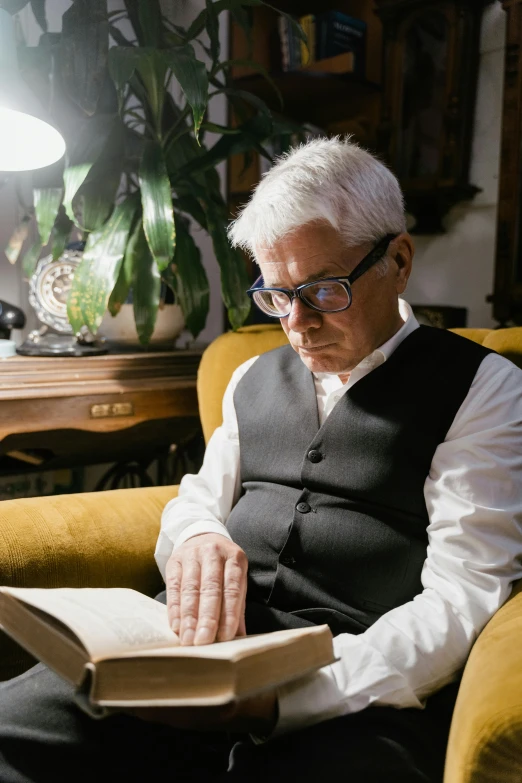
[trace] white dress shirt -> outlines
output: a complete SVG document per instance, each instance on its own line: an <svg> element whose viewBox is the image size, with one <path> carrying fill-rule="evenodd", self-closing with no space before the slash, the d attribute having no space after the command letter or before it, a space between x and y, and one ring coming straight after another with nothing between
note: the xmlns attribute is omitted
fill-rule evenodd
<svg viewBox="0 0 522 783"><path fill-rule="evenodd" d="M334 639L334 651L339 660L317 672L278 689L279 718L275 734L361 710L373 704L422 708L428 696L458 676L481 629L511 594L512 582L522 576L522 371L498 354L485 357L443 443L437 446L423 490L429 517L427 556L420 576L424 590L411 601L388 612L361 635L341 634ZM223 424L211 436L199 474L183 476L178 497L166 504L155 557L163 577L170 553L190 537L209 531L227 536L226 520L241 491L238 425L232 396L239 381L258 357L254 357L236 369L223 398ZM321 426L342 395L359 380L389 358L400 343L419 326L407 302L400 300L400 310L404 323L399 332L354 368L344 386L336 374L314 373Z"/></svg>

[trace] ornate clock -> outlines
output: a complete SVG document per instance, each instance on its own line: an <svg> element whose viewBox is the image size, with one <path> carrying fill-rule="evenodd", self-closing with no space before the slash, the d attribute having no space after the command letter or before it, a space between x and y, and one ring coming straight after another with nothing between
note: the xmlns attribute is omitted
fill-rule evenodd
<svg viewBox="0 0 522 783"><path fill-rule="evenodd" d="M24 355L63 356L99 355L108 352L108 348L102 343L97 341L85 326L80 335L75 335L67 316L67 301L76 270L82 258L81 250L71 248L64 251L60 258L55 260L49 255L39 260L30 281L29 301L42 325L39 329L33 330L26 341L17 349L17 353Z"/></svg>
<svg viewBox="0 0 522 783"><path fill-rule="evenodd" d="M34 309L39 321L51 327L60 333L73 334L73 330L67 318L67 300L73 281L75 271L83 255L80 251L68 250L58 259L53 261L51 255L39 260L35 271L30 281L29 301Z"/></svg>

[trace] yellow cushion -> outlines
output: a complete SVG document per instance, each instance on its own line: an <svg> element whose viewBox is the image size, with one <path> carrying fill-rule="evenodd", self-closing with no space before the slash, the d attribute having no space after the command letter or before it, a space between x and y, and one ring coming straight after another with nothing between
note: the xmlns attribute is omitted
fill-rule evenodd
<svg viewBox="0 0 522 783"><path fill-rule="evenodd" d="M215 430L222 422L222 399L226 388L235 369L250 358L288 343L286 335L279 324L245 326L234 332L228 332L215 339L204 352L198 372L197 389L201 422L206 443Z"/></svg>
<svg viewBox="0 0 522 783"><path fill-rule="evenodd" d="M486 626L472 650L465 668L452 721L447 753L444 783L520 783L522 779L522 671L521 658L522 636L522 582L520 582L508 601Z"/></svg>
<svg viewBox="0 0 522 783"><path fill-rule="evenodd" d="M504 329L491 330L484 340L483 345L503 355L519 367L522 368L522 327L513 327Z"/></svg>
<svg viewBox="0 0 522 783"><path fill-rule="evenodd" d="M166 503L177 494L177 487L162 486L4 501L0 502L0 584L12 586L50 587L130 587L152 596L162 589L162 580L153 557L159 530L161 513ZM5 636L0 633L0 680L6 679L26 669L31 663L30 657Z"/></svg>

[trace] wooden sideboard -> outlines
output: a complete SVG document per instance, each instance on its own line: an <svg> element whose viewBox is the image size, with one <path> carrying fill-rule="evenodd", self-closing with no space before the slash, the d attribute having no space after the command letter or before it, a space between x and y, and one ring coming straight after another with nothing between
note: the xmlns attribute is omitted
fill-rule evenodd
<svg viewBox="0 0 522 783"><path fill-rule="evenodd" d="M38 358L18 356L0 360L0 474L32 470L37 470L138 459L147 460L191 439L201 438L196 389L196 377L202 350L182 350L166 352L109 354L95 357Z"/></svg>

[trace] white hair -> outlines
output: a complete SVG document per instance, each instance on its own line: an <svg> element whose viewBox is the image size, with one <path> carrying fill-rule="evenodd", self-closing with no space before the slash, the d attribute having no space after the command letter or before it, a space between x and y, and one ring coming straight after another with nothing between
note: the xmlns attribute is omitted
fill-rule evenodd
<svg viewBox="0 0 522 783"><path fill-rule="evenodd" d="M232 244L245 250L255 257L257 247L271 247L291 231L313 221L327 221L337 230L348 248L376 242L387 234L399 234L406 230L403 196L397 179L388 168L375 157L348 138L341 140L339 136L331 138L318 138L294 148L279 158L258 184L250 199L229 227L228 233Z"/></svg>

